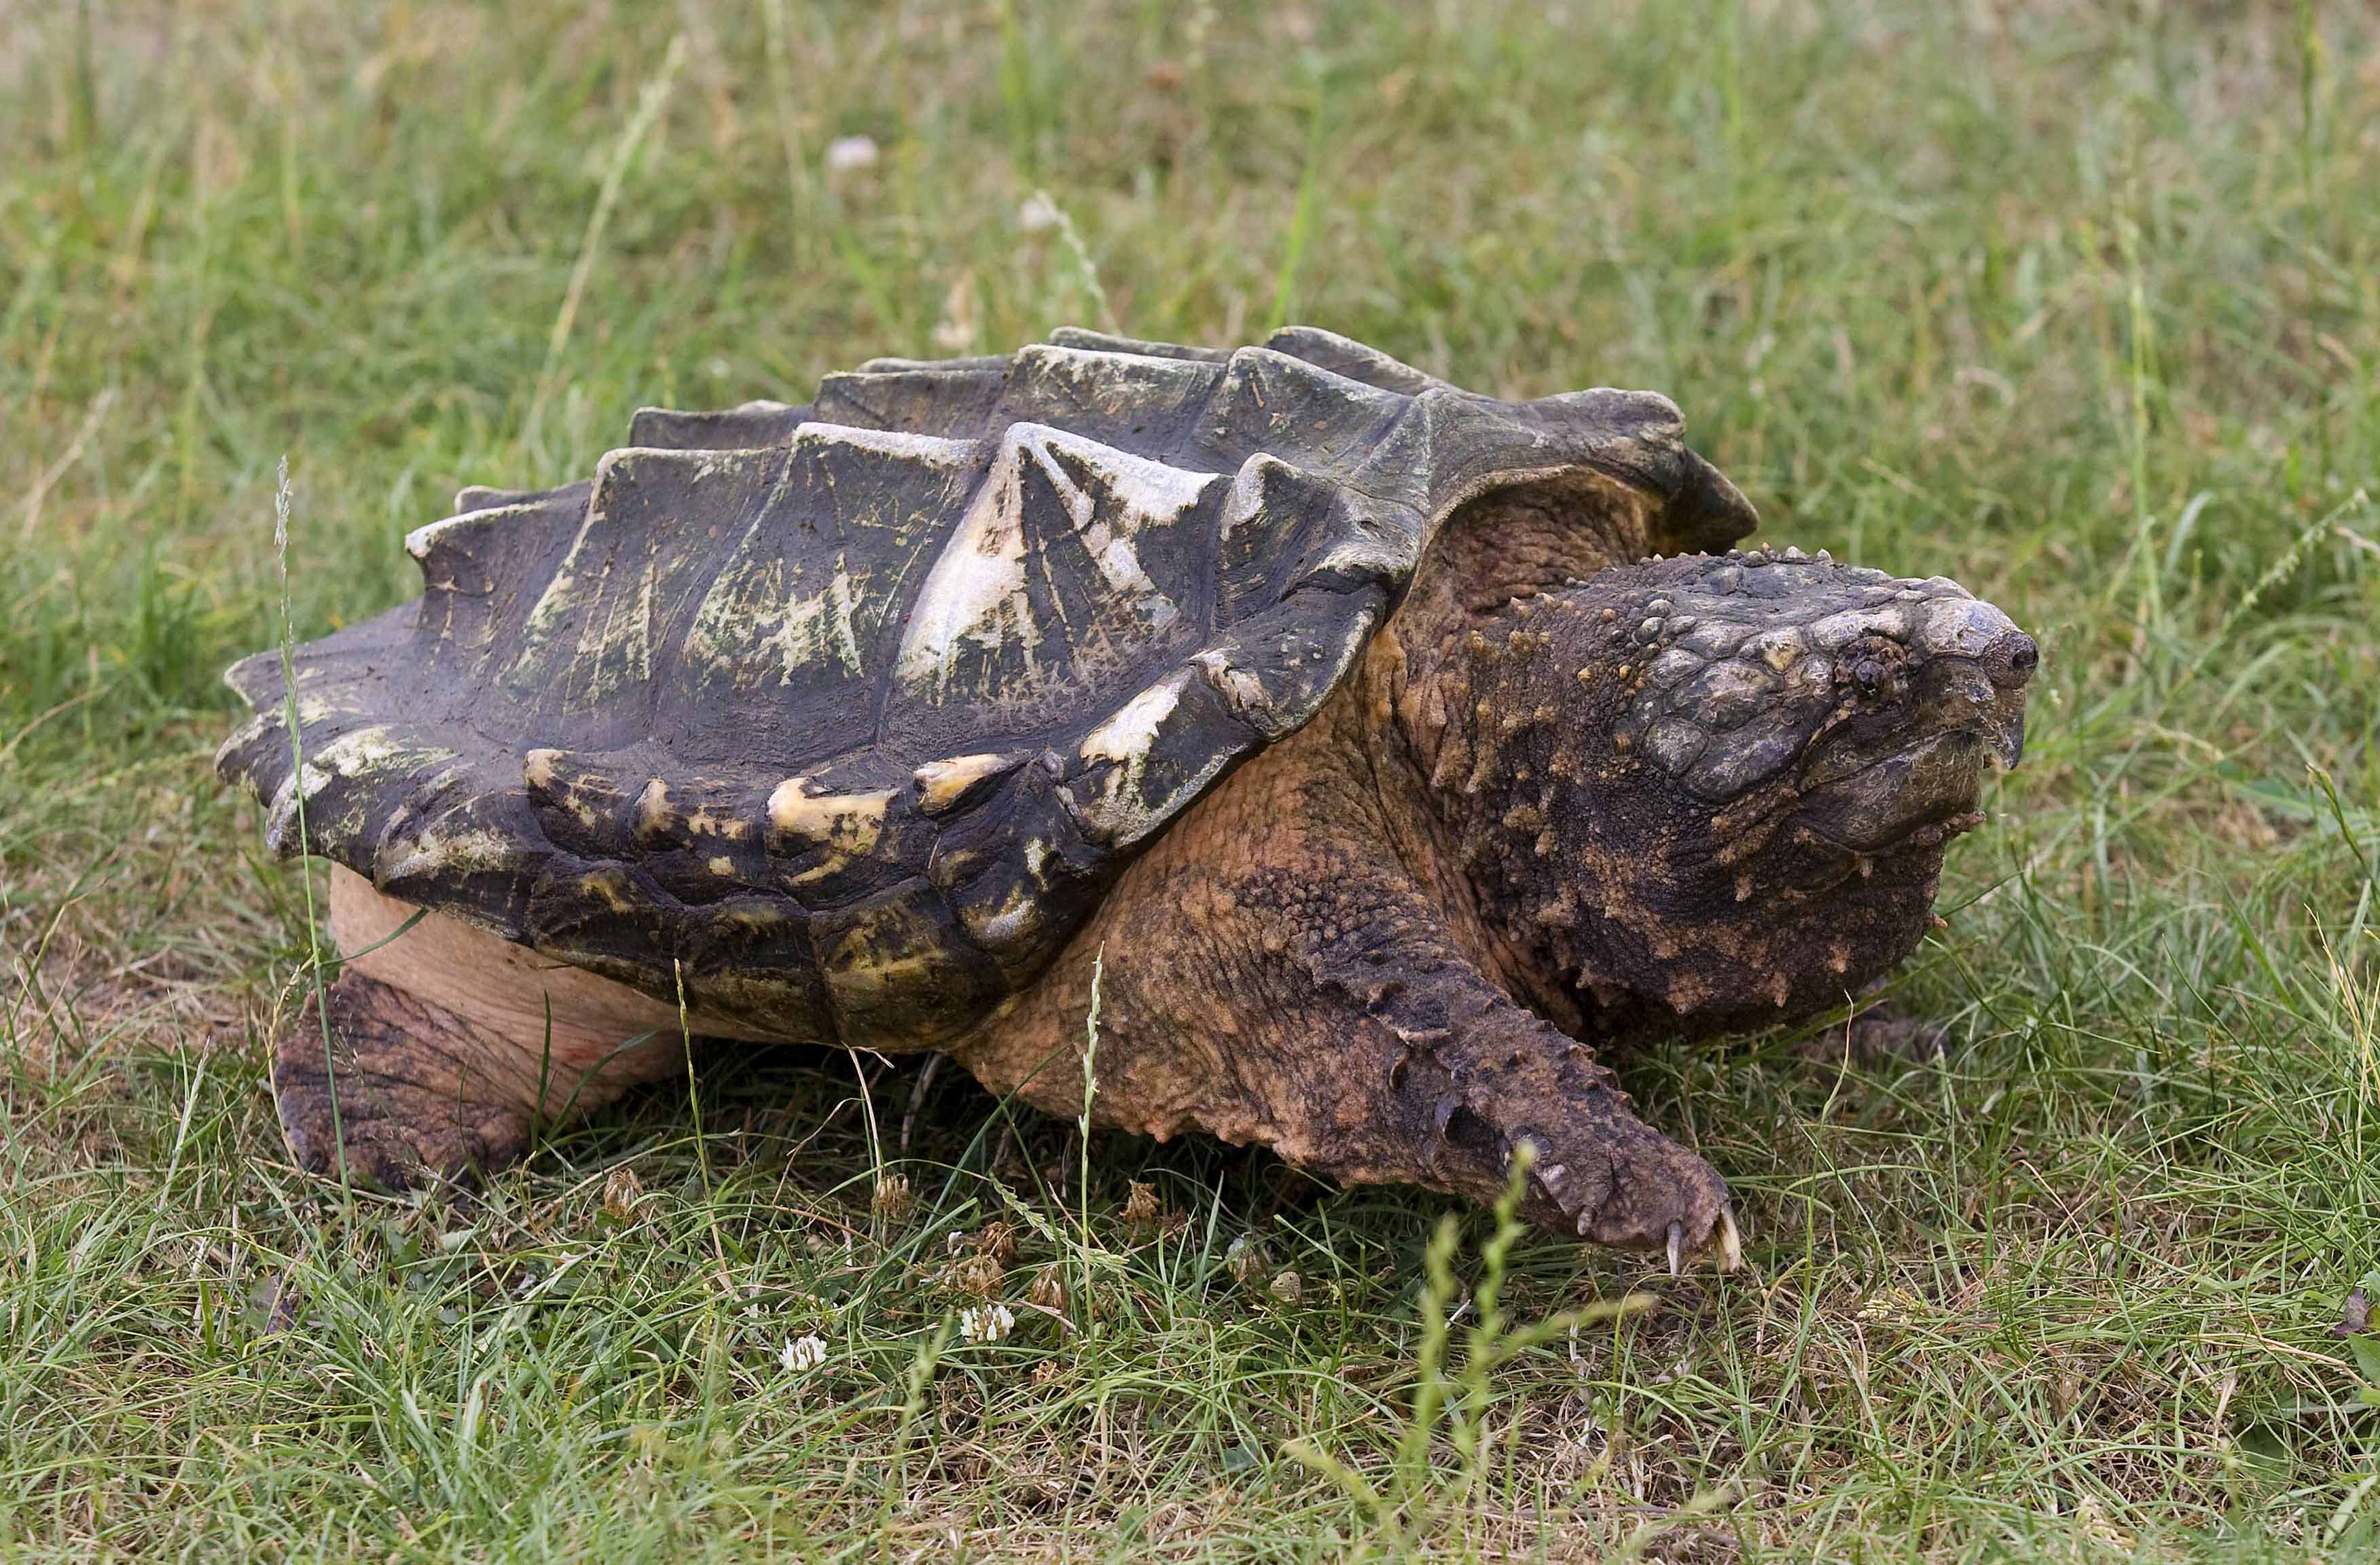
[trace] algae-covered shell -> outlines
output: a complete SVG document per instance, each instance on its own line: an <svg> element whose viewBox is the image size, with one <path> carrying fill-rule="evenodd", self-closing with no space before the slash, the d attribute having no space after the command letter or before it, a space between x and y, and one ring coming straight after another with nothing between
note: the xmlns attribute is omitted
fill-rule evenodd
<svg viewBox="0 0 2380 1565"><path fill-rule="evenodd" d="M1343 337L1293 327L1261 346L1218 352L1071 332L1003 358L875 361L827 379L810 406L756 403L716 414L645 410L589 481L538 492L465 490L454 515L407 538L426 582L421 599L297 650L294 748L278 653L247 659L226 676L257 712L221 749L217 766L266 801L272 845L334 858L393 895L465 919L564 961L788 1038L926 1046L956 1035L1039 973L1132 857L1234 765L1310 720L1404 592L1436 530L1463 505L1498 490L1592 475L1657 499L1670 548L1721 548L1751 527L1742 498L1682 443L1678 412L1661 396L1604 389L1510 403L1465 393Z"/></svg>

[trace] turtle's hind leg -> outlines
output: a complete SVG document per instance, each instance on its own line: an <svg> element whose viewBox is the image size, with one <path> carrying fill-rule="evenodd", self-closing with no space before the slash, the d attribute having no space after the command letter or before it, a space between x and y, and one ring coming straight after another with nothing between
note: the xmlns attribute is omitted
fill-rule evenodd
<svg viewBox="0 0 2380 1565"><path fill-rule="evenodd" d="M382 895L358 874L334 867L331 887L331 932L348 958L327 993L329 1042L313 996L274 1042L272 1080L279 1114L297 1160L310 1171L335 1174L343 1153L349 1173L392 1190L500 1169L525 1155L533 1124L583 1116L638 1085L685 1072L687 1031L717 1032L718 1025L593 974L556 963L482 930Z"/></svg>
<svg viewBox="0 0 2380 1565"><path fill-rule="evenodd" d="M357 1179L390 1191L405 1190L424 1180L503 1168L526 1154L534 1097L525 1106L513 1084L493 1078L487 1068L509 1052L505 1045L455 1013L359 971L349 970L325 990L330 1020L328 1044L315 997L310 995L295 1021L276 1040L271 1074L276 1107L296 1159L310 1171L336 1174L341 1156Z"/></svg>

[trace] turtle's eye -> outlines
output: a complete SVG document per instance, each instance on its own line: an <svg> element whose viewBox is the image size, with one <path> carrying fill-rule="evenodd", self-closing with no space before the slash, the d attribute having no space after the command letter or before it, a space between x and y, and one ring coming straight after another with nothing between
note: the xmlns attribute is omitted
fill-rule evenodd
<svg viewBox="0 0 2380 1565"><path fill-rule="evenodd" d="M1896 643L1882 637L1869 637L1839 663L1842 678L1864 702L1885 702L1899 698L1904 693L1906 652Z"/></svg>

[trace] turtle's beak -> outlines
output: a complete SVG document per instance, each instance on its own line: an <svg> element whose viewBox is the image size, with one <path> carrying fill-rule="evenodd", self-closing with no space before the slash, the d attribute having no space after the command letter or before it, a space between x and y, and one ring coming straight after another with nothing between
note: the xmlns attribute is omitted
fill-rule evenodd
<svg viewBox="0 0 2380 1565"><path fill-rule="evenodd" d="M2033 638L2011 625L1980 660L1995 692L1985 715L1985 750L2001 771L2012 770L2022 759L2024 746L2026 689L2038 663L2038 649Z"/></svg>
<svg viewBox="0 0 2380 1565"><path fill-rule="evenodd" d="M1994 606L1970 599L1937 601L1909 641L1916 685L1895 727L1827 747L1805 772L1798 820L1817 838L1845 851L1873 854L1908 842L1931 846L1975 824L1987 766L2011 770L2022 757L2026 687L2039 661L2035 643Z"/></svg>
<svg viewBox="0 0 2380 1565"><path fill-rule="evenodd" d="M2021 707L2014 714L1985 731L1987 750L1997 767L2003 771L2012 770L2021 761L2023 750L2024 726Z"/></svg>
<svg viewBox="0 0 2380 1565"><path fill-rule="evenodd" d="M2016 768L2023 754L2025 691L2038 665L2038 645L1993 604L1968 599L1936 602L1919 630L1916 651L1936 668L1931 683L1937 709L1951 726L1973 726L1981 732L1986 755L2003 771Z"/></svg>

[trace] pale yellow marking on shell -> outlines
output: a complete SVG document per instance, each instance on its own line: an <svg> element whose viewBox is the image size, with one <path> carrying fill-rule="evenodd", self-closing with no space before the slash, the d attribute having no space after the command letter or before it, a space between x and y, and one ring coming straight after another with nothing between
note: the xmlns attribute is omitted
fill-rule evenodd
<svg viewBox="0 0 2380 1565"><path fill-rule="evenodd" d="M707 867L713 875L723 877L733 876L735 868L734 859L722 855L710 857L707 862Z"/></svg>
<svg viewBox="0 0 2380 1565"><path fill-rule="evenodd" d="M896 657L895 676L906 686L940 693L947 688L968 643L993 656L1012 643L1021 649L1028 672L1042 637L1026 591L1025 478L1027 462L1040 468L1110 589L1129 599L1153 629L1162 630L1180 618L1180 606L1160 590L1139 563L1135 539L1148 528L1178 523L1222 475L1174 468L1046 425L1018 423L1003 436L998 457L929 573ZM1095 476L1091 484L1083 482L1062 455ZM1114 502L1109 518L1099 516L1102 497Z"/></svg>
<svg viewBox="0 0 2380 1565"><path fill-rule="evenodd" d="M782 659L781 683L789 683L795 670L816 661L816 650L832 649L844 667L856 675L864 671L863 655L856 630L856 595L847 567L847 555L838 553L836 570L824 593L818 598L789 601L783 624L771 642L780 648Z"/></svg>
<svg viewBox="0 0 2380 1565"><path fill-rule="evenodd" d="M480 828L445 835L431 833L397 845L403 851L384 851L374 857L374 880L388 882L435 875L463 875L518 868L525 856L520 844L510 836Z"/></svg>
<svg viewBox="0 0 2380 1565"><path fill-rule="evenodd" d="M612 488L615 474L625 468L631 477L641 460L678 461L679 453L627 446L606 453L598 462L592 499L563 562L526 617L521 652L509 672L513 683L556 686L565 706L597 707L623 683L638 683L650 677L655 599L661 565L649 549L635 584L621 588L613 579L615 570L636 567L615 555L606 558L590 583L582 581L588 541L610 517L597 502ZM549 661L558 623L575 607L586 611L571 657L559 668Z"/></svg>
<svg viewBox="0 0 2380 1565"><path fill-rule="evenodd" d="M582 877L580 883L582 892L592 897L601 898L613 914L626 914L634 911L635 904L622 893L611 876L599 874Z"/></svg>
<svg viewBox="0 0 2380 1565"><path fill-rule="evenodd" d="M638 795L634 812L634 831L641 836L654 836L665 831L678 818L670 805L668 786L662 779L656 777L650 780Z"/></svg>
<svg viewBox="0 0 2380 1565"><path fill-rule="evenodd" d="M843 795L812 795L808 777L793 777L776 786L767 805L771 826L778 834L832 847L846 855L863 855L872 850L879 839L892 791Z"/></svg>
<svg viewBox="0 0 2380 1565"><path fill-rule="evenodd" d="M353 778L403 754L425 762L453 758L453 750L410 750L395 740L387 725L374 725L347 733L323 745L306 757L302 792L310 799L335 777Z"/></svg>
<svg viewBox="0 0 2380 1565"><path fill-rule="evenodd" d="M1266 479L1274 472L1294 475L1296 469L1270 453L1257 453L1245 461L1232 479L1232 489L1220 520L1220 536L1228 542L1243 528L1263 516Z"/></svg>
<svg viewBox="0 0 2380 1565"><path fill-rule="evenodd" d="M975 641L990 652L1012 640L1021 645L1028 670L1039 637L1026 590L1026 544L1021 512L1021 472L1013 455L1004 455L1002 463L979 488L929 570L896 656L895 677L907 685L941 688L948 685L965 642Z"/></svg>
<svg viewBox="0 0 2380 1565"><path fill-rule="evenodd" d="M1036 900L1021 886L1012 890L996 913L973 921L969 933L980 942L994 945L1004 943L1029 930L1037 911Z"/></svg>
<svg viewBox="0 0 2380 1565"><path fill-rule="evenodd" d="M739 544L698 605L684 643L686 657L739 687L754 687L771 674L783 685L810 670L832 664L856 676L866 676L864 644L875 641L874 627L865 623L865 610L880 587L851 573L847 551L835 553L832 576L820 582L825 564L801 550L788 562L783 533L806 521L795 489L810 478L832 473L825 464L839 450L864 451L926 472L941 484L942 492L919 499L909 483L898 486L906 502L880 516L872 511L841 517L848 527L887 526L905 533L953 505L983 455L985 443L812 421L795 427L790 455L774 488L758 505Z"/></svg>
<svg viewBox="0 0 2380 1565"><path fill-rule="evenodd" d="M584 825L591 829L598 824L598 814L592 804L580 797L577 787L563 782L558 765L565 757L565 752L552 747L530 750L524 756L524 780L529 787L554 798L567 808Z"/></svg>
<svg viewBox="0 0 2380 1565"><path fill-rule="evenodd" d="M282 781L267 806L266 838L277 852L289 853L298 844L296 831L300 803L320 795L334 779L359 777L400 758L414 765L429 765L454 758L453 750L407 747L395 741L387 726L376 725L346 734L314 750L295 772ZM334 836L343 834L337 823L310 819L309 827Z"/></svg>
<svg viewBox="0 0 2380 1565"><path fill-rule="evenodd" d="M778 684L789 685L799 673L831 661L856 676L865 672L858 625L860 594L848 571L847 552L837 552L834 574L821 592L806 593L786 589L783 559L765 558L757 568L741 568L721 575L699 607L686 641L686 654L737 674L752 655L773 652ZM736 681L747 685L757 682L757 665Z"/></svg>
<svg viewBox="0 0 2380 1565"><path fill-rule="evenodd" d="M1222 650L1211 649L1196 654L1191 661L1203 670L1209 685L1220 694L1232 710L1254 722L1268 726L1279 721L1279 712L1260 679L1251 672L1232 666Z"/></svg>
<svg viewBox="0 0 2380 1565"><path fill-rule="evenodd" d="M599 660L614 653L625 659L630 682L641 682L650 677L651 630L659 571L658 562L648 557L633 601L603 595L604 610L600 625L591 615L575 648L583 667L589 670L589 695L599 698L605 694Z"/></svg>
<svg viewBox="0 0 2380 1565"><path fill-rule="evenodd" d="M524 620L523 649L511 673L517 679L534 674L552 633L577 587L577 572L581 553L590 532L604 515L591 501L563 562ZM601 475L606 471L611 459L607 456L599 467L599 493Z"/></svg>
<svg viewBox="0 0 2380 1565"><path fill-rule="evenodd" d="M951 807L968 787L1009 763L1011 757L997 753L978 753L927 762L915 770L914 777L920 793L920 806L929 815Z"/></svg>
<svg viewBox="0 0 2380 1565"><path fill-rule="evenodd" d="M1077 753L1087 761L1108 760L1123 766L1136 776L1157 734L1159 724L1177 707L1182 686L1180 674L1145 689L1084 738Z"/></svg>

